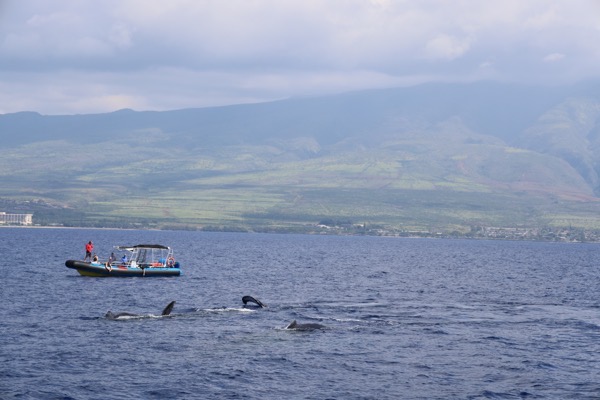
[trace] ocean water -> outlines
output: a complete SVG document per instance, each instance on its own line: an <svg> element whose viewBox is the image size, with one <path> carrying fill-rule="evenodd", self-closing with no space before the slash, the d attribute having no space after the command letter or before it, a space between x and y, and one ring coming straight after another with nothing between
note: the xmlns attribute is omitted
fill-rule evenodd
<svg viewBox="0 0 600 400"><path fill-rule="evenodd" d="M0 399L534 399L599 399L600 391L600 245L518 242L153 231L1 228L0 233L1 308L0 313ZM112 246L155 242L173 247L184 274L173 278L88 278L64 266L65 260L84 257L84 244L91 239L100 258L109 256ZM324 329L304 331L284 329L292 321L323 324ZM250 294L268 305L266 309L244 308L241 297ZM106 311L136 313L141 316L119 320L104 319ZM173 299L177 302L171 316L159 317L162 308Z"/></svg>

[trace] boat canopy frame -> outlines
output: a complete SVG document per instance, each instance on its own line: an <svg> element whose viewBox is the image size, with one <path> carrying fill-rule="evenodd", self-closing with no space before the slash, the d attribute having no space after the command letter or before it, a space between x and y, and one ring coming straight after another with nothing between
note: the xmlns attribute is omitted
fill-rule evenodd
<svg viewBox="0 0 600 400"><path fill-rule="evenodd" d="M140 245L128 246L115 246L115 249L122 251L126 251L130 253L130 255L126 264L132 267L139 267L143 268L147 266L171 266L175 263L175 259L173 255L173 249L170 247L157 244L138 244ZM115 263L119 263L119 259L112 261Z"/></svg>

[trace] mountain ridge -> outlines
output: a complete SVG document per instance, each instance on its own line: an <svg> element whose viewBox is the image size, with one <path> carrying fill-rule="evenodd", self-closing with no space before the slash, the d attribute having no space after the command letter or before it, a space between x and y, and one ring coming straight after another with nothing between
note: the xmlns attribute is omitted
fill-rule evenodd
<svg viewBox="0 0 600 400"><path fill-rule="evenodd" d="M0 200L24 202L41 199L49 206L37 212L45 222L105 226L126 220L146 226L275 226L313 224L324 218L367 222L396 229L443 227L467 229L471 226L501 224L600 226L597 215L600 162L600 85L594 82L571 86L541 87L480 82L471 84L428 84L407 88L381 89L310 98L289 99L265 103L167 111L136 111L125 109L109 113L66 116L46 116L29 112L0 115L0 129L4 139L0 145L5 155L0 162ZM62 217L47 217L49 210L63 209Z"/></svg>

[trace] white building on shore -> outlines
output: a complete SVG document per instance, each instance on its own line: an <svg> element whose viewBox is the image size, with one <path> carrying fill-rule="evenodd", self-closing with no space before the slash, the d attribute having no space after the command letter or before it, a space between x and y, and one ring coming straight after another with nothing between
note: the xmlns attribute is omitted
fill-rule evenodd
<svg viewBox="0 0 600 400"><path fill-rule="evenodd" d="M32 220L33 214L11 214L4 212L0 212L0 225L32 225Z"/></svg>

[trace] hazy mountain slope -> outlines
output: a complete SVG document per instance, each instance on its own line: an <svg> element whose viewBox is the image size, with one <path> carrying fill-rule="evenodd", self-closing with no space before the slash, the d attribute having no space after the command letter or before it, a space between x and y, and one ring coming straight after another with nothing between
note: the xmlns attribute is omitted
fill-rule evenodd
<svg viewBox="0 0 600 400"><path fill-rule="evenodd" d="M332 144L349 137L366 137L422 125L436 124L452 117L459 117L472 129L480 133L499 137L510 142L538 119L540 115L569 97L579 97L600 88L598 84L553 88L485 83L467 84L430 84L406 88L374 90L314 98L300 98L267 103L234 106L159 112L123 110L105 114L54 116L45 116L28 112L0 115L0 131L5 136L0 144L4 148L44 140L65 140L81 143L95 143L118 138L122 135L134 132L160 132L168 134L174 142L202 145L204 140L216 145L262 143L272 138L287 139L298 137L312 137L322 144Z"/></svg>
<svg viewBox="0 0 600 400"><path fill-rule="evenodd" d="M599 148L598 101L594 85L542 88L481 83L425 85L411 88L368 91L316 98L306 98L259 104L162 112L138 112L123 110L106 114L65 116L43 116L33 113L0 115L1 148L0 169L0 201L20 207L27 203L44 222L112 226L234 226L271 227L314 224L323 219L341 220L410 229L464 229L476 225L543 225L600 226L598 199L593 195L598 183Z"/></svg>
<svg viewBox="0 0 600 400"><path fill-rule="evenodd" d="M575 168L597 193L600 188L599 174L600 170L600 103L597 99L576 97L566 99L558 105L550 109L540 116L537 122L525 131L522 138L523 146L541 153L554 155L566 161Z"/></svg>

